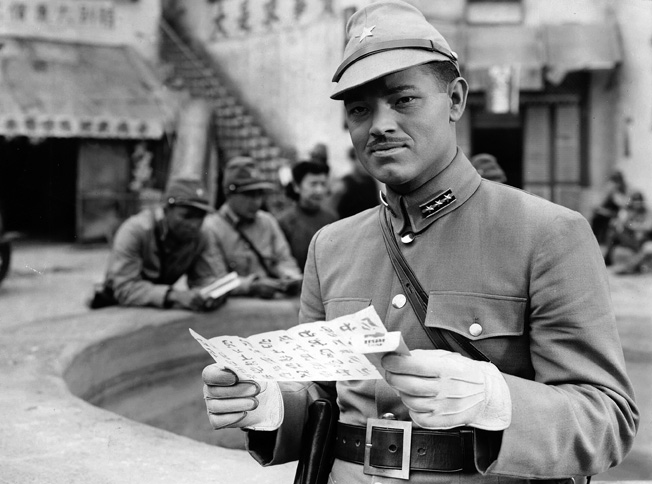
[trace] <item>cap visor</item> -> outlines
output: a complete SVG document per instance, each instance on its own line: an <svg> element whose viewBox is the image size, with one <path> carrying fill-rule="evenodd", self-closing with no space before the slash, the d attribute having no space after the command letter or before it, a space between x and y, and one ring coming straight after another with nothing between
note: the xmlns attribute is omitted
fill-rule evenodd
<svg viewBox="0 0 652 484"><path fill-rule="evenodd" d="M186 201L177 201L174 205L181 206L187 206L199 209L206 212L212 212L214 209L210 205L201 203L200 202Z"/></svg>
<svg viewBox="0 0 652 484"><path fill-rule="evenodd" d="M264 181L260 181L262 182L258 182L239 187L235 191L236 193L240 193L248 191L254 191L258 190L267 191L272 191L277 187L273 183Z"/></svg>
<svg viewBox="0 0 652 484"><path fill-rule="evenodd" d="M341 100L345 92L386 75L419 65L435 61L450 61L449 58L439 53L420 49L395 49L382 52L379 52L359 60L347 68L342 75L335 87L330 99Z"/></svg>

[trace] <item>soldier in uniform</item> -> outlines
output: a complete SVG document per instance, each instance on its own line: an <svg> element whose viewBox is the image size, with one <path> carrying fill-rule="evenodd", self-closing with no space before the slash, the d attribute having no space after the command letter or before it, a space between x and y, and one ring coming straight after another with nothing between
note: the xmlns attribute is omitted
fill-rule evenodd
<svg viewBox="0 0 652 484"><path fill-rule="evenodd" d="M117 231L112 247L103 292L109 300L100 305L118 304L125 306L146 306L188 309L199 311L214 309L225 301L224 297L215 300L202 296L201 289L227 274L225 262L213 243L207 230L202 227L205 215L213 210L201 181L186 179L175 179L170 181L166 192L164 204L144 210L126 220ZM176 283L185 274L188 288L177 287ZM95 301L90 307L100 307Z"/></svg>
<svg viewBox="0 0 652 484"><path fill-rule="evenodd" d="M562 480L598 474L619 463L630 449L640 420L625 365L610 298L606 270L588 222L580 214L508 186L483 180L456 144L455 124L463 114L469 86L458 72L457 55L417 9L398 0L372 2L352 16L347 25L348 44L336 75L333 99L343 99L352 142L365 168L387 187L382 205L325 227L315 235L309 251L301 297L300 322L330 320L373 304L389 331L400 330L411 353L408 357L389 352L382 358L383 380L336 382L339 424L330 482L340 483L457 482L517 483L532 480ZM204 369L204 395L212 427L235 426L248 429L248 450L262 465L270 465L296 459L300 450L300 430L306 418L306 406L325 392L323 385L290 383L258 385L212 365ZM391 234L428 296L424 325L420 325L384 246L381 216L389 219ZM426 333L433 328L474 345L488 360L480 360L465 352L435 348ZM388 432L370 419L393 419L404 429ZM405 446L401 437L411 429L412 437Z"/></svg>
<svg viewBox="0 0 652 484"><path fill-rule="evenodd" d="M262 177L253 158L246 156L236 156L228 161L225 167L223 185L226 201L216 212L207 216L203 226L211 233L216 245L230 269L237 272L240 277L241 283L239 287L232 291L230 295L270 298L296 294L300 288L302 277L301 270L291 253L290 245L276 219L268 212L261 210L266 194L274 188L273 184Z"/></svg>

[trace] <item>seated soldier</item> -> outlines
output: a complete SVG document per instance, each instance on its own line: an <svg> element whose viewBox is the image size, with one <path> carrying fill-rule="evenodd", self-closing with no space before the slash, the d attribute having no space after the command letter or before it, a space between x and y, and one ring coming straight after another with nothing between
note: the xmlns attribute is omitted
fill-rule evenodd
<svg viewBox="0 0 652 484"><path fill-rule="evenodd" d="M293 197L297 202L289 207L278 216L278 221L290 245L292 254L296 259L301 269L305 266L310 242L315 233L324 226L337 220L337 215L323 207L328 191L328 180L329 168L327 164L311 161L306 161L296 164L292 169L292 177Z"/></svg>
<svg viewBox="0 0 652 484"><path fill-rule="evenodd" d="M616 247L627 249L628 256L614 271L618 274L631 274L641 272L647 272L652 261L652 212L646 207L644 195L640 192L634 192L631 197L625 209L621 210L616 218L612 221L607 255L608 260L611 260Z"/></svg>
<svg viewBox="0 0 652 484"><path fill-rule="evenodd" d="M207 212L212 211L204 189L198 180L171 180L166 193L164 205L146 209L126 220L118 230L114 238L104 288L112 293L116 303L125 306L147 306L190 309L195 311L214 309L225 299L206 299L199 290L227 274L226 266L214 243L209 243L209 233L201 226ZM183 274L187 276L188 290L173 287Z"/></svg>
<svg viewBox="0 0 652 484"><path fill-rule="evenodd" d="M289 245L276 219L270 214L261 210L266 192L274 189L274 185L261 177L252 158L244 156L238 156L228 161L225 170L223 184L226 201L217 212L206 217L204 225L212 234L230 270L236 271L241 279L241 285L232 291L231 295L239 295L269 298L284 294L291 295L298 293L302 279L301 271L291 254Z"/></svg>

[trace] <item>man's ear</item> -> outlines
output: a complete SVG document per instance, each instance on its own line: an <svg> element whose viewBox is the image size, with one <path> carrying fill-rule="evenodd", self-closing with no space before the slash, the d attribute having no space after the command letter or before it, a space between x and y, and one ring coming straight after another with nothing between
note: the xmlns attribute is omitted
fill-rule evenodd
<svg viewBox="0 0 652 484"><path fill-rule="evenodd" d="M458 77L449 83L448 92L450 103L450 109L449 118L451 122L457 122L461 117L464 112L466 104L469 89L467 81L463 77Z"/></svg>

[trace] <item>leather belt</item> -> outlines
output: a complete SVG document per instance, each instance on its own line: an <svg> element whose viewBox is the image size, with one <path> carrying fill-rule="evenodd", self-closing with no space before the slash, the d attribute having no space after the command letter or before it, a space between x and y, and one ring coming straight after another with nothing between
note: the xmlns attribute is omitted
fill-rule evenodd
<svg viewBox="0 0 652 484"><path fill-rule="evenodd" d="M378 475L408 479L410 470L440 472L474 472L473 443L474 433L473 429L466 427L450 430L435 430L413 429L410 422L382 419L369 419L366 427L338 422L334 453L336 458L349 462L365 465L365 474Z"/></svg>

